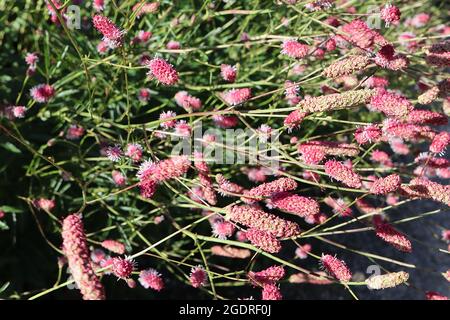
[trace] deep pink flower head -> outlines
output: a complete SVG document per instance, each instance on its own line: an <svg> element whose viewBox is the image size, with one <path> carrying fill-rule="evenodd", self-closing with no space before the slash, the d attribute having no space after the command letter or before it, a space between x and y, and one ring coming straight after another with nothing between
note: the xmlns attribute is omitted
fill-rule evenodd
<svg viewBox="0 0 450 320"><path fill-rule="evenodd" d="M247 202L254 202L264 198L264 197L268 197L277 193L295 190L297 187L297 182L290 178L280 178L271 182L265 183L244 192L245 200Z"/></svg>
<svg viewBox="0 0 450 320"><path fill-rule="evenodd" d="M407 115L412 111L414 107L408 99L402 96L387 91L383 89L379 89L376 95L371 98L370 103L371 107L378 111L380 111L390 117L403 117Z"/></svg>
<svg viewBox="0 0 450 320"><path fill-rule="evenodd" d="M75 214L71 214L64 219L62 227L63 251L68 261L69 269L75 282L82 293L83 299L88 300L105 300L104 288L93 270L82 220L80 215Z"/></svg>
<svg viewBox="0 0 450 320"><path fill-rule="evenodd" d="M136 143L129 143L126 148L125 155L131 159L135 162L139 162L142 158L143 153L143 149L141 145Z"/></svg>
<svg viewBox="0 0 450 320"><path fill-rule="evenodd" d="M109 250L110 251L115 253L121 255L125 253L125 245L117 240L107 239L108 240L104 240L101 244L102 247Z"/></svg>
<svg viewBox="0 0 450 320"><path fill-rule="evenodd" d="M375 229L376 235L395 248L400 251L410 253L412 250L412 245L409 239L402 233L387 223L383 221L379 221L376 219L374 219Z"/></svg>
<svg viewBox="0 0 450 320"><path fill-rule="evenodd" d="M362 187L360 176L351 169L346 166L342 163L334 160L330 160L325 163L325 171L331 178L335 179L352 188L358 188L358 189Z"/></svg>
<svg viewBox="0 0 450 320"><path fill-rule="evenodd" d="M119 46L122 44L125 31L120 29L108 18L97 13L92 19L93 24L96 29L104 36L103 40L107 42L110 47L114 48Z"/></svg>
<svg viewBox="0 0 450 320"><path fill-rule="evenodd" d="M436 135L433 139L431 144L429 148L430 152L441 154L445 152L447 146L450 142L450 133L445 131Z"/></svg>
<svg viewBox="0 0 450 320"><path fill-rule="evenodd" d="M164 283L161 274L156 271L155 269L149 268L150 269L143 270L140 272L138 281L143 287L147 289L150 288L156 291L161 291L164 287Z"/></svg>
<svg viewBox="0 0 450 320"><path fill-rule="evenodd" d="M426 294L426 300L449 300L449 298L448 297L441 294L437 292L433 291L427 291Z"/></svg>
<svg viewBox="0 0 450 320"><path fill-rule="evenodd" d="M396 174L392 174L384 178L380 178L375 180L372 184L370 188L370 192L374 194L385 194L396 191L400 186L401 182L400 176Z"/></svg>
<svg viewBox="0 0 450 320"><path fill-rule="evenodd" d="M236 106L241 104L245 102L250 99L252 95L251 93L251 89L249 88L241 88L239 89L233 89L222 93L222 97L224 101L228 104L232 106Z"/></svg>
<svg viewBox="0 0 450 320"><path fill-rule="evenodd" d="M213 235L220 239L226 239L232 235L235 229L234 225L231 222L227 221L217 221L212 224L212 231Z"/></svg>
<svg viewBox="0 0 450 320"><path fill-rule="evenodd" d="M401 70L405 69L409 64L409 59L404 55L400 54L396 54L394 47L390 43L382 46L380 50L376 54L374 60L375 63L383 68L389 69L394 71Z"/></svg>
<svg viewBox="0 0 450 320"><path fill-rule="evenodd" d="M374 124L372 125L365 126L361 127L358 127L354 134L355 138L356 141L361 145L368 143L378 142L382 135L382 131L380 127L378 125Z"/></svg>
<svg viewBox="0 0 450 320"><path fill-rule="evenodd" d="M324 269L332 276L338 280L343 281L341 282L346 282L350 281L352 277L352 273L351 272L347 266L344 261L340 260L333 256L328 254L324 255L324 253L321 258L321 263Z"/></svg>
<svg viewBox="0 0 450 320"><path fill-rule="evenodd" d="M277 237L286 238L300 234L300 229L297 223L283 219L275 215L266 212L252 205L233 205L228 210L226 218L240 224L268 232Z"/></svg>
<svg viewBox="0 0 450 320"><path fill-rule="evenodd" d="M190 167L190 159L186 156L175 156L165 160L160 161L156 163L150 161L146 161L142 163L137 174L138 179L141 181L148 180L152 180L156 182L162 182L170 179L179 177L186 173Z"/></svg>
<svg viewBox="0 0 450 320"><path fill-rule="evenodd" d="M190 283L194 288L198 288L206 285L208 281L208 277L207 273L203 267L201 266L196 266L191 269L191 271L189 279Z"/></svg>
<svg viewBox="0 0 450 320"><path fill-rule="evenodd" d="M276 208L289 213L297 215L303 217L314 215L319 213L319 205L316 200L306 197L301 196L296 194L293 194L286 192L275 194L270 200L268 200L267 206L271 208Z"/></svg>
<svg viewBox="0 0 450 320"><path fill-rule="evenodd" d="M70 140L75 140L79 139L84 135L85 131L86 130L82 127L77 125L71 125L68 129L66 134L66 138Z"/></svg>
<svg viewBox="0 0 450 320"><path fill-rule="evenodd" d="M305 117L309 114L308 113L302 112L300 110L296 110L292 112L284 119L284 125L290 130L300 125Z"/></svg>
<svg viewBox="0 0 450 320"><path fill-rule="evenodd" d="M296 256L300 259L305 259L308 257L308 253L311 252L312 247L311 246L310 244L305 244L296 248L295 253Z"/></svg>
<svg viewBox="0 0 450 320"><path fill-rule="evenodd" d="M399 8L395 6L390 4L386 4L381 10L380 15L381 19L384 20L387 26L391 24L391 23L395 25L399 23L401 15L400 9Z"/></svg>
<svg viewBox="0 0 450 320"><path fill-rule="evenodd" d="M160 126L166 129L174 128L177 122L177 120L172 118L176 117L176 113L172 111L166 111L161 113L159 119L164 121L160 123Z"/></svg>
<svg viewBox="0 0 450 320"><path fill-rule="evenodd" d="M308 54L309 50L309 46L305 44L303 44L297 41L297 40L292 39L290 40L285 40L282 45L282 48L281 53L288 56L292 58L299 59L303 58Z"/></svg>
<svg viewBox="0 0 450 320"><path fill-rule="evenodd" d="M111 270L113 274L117 277L121 279L128 279L131 275L133 271L135 268L135 261L129 258L114 257L113 259L112 257L112 265Z"/></svg>
<svg viewBox="0 0 450 320"><path fill-rule="evenodd" d="M40 84L36 86L32 88L31 87L30 93L31 97L37 102L40 103L44 103L48 102L51 98L53 98L56 92L53 86L48 84Z"/></svg>
<svg viewBox="0 0 450 320"><path fill-rule="evenodd" d="M428 110L414 110L409 113L407 118L407 122L417 124L442 125L444 125L448 123L448 118L445 114Z"/></svg>
<svg viewBox="0 0 450 320"><path fill-rule="evenodd" d="M165 85L173 85L177 83L179 79L178 73L172 65L165 60L161 58L154 58L149 61L145 64L149 69L148 76L152 78L156 78L157 80Z"/></svg>
<svg viewBox="0 0 450 320"><path fill-rule="evenodd" d="M274 236L270 233L254 228L250 228L245 232L245 236L247 240L251 242L255 246L263 250L270 253L278 253L281 249L281 244L279 240Z"/></svg>
<svg viewBox="0 0 450 320"><path fill-rule="evenodd" d="M375 43L380 44L386 43L386 40L377 32L369 28L367 24L363 21L359 19L356 19L346 24L341 27L341 31L343 32L343 35L338 35L338 37L348 42L356 45L362 48L368 48L372 47Z"/></svg>
<svg viewBox="0 0 450 320"><path fill-rule="evenodd" d="M262 300L282 300L282 295L278 286L274 284L267 284L263 286L262 293Z"/></svg>
<svg viewBox="0 0 450 320"><path fill-rule="evenodd" d="M154 194L156 192L157 184L154 180L149 179L145 179L147 180L140 181L139 185L140 191L141 196L145 198L151 198Z"/></svg>
<svg viewBox="0 0 450 320"><path fill-rule="evenodd" d="M283 266L272 266L264 270L257 272L250 271L247 275L251 282L257 285L272 284L281 280L285 275L286 274Z"/></svg>
<svg viewBox="0 0 450 320"><path fill-rule="evenodd" d="M200 99L190 95L185 91L180 91L176 93L174 98L175 98L176 103L181 107L182 107L187 111L193 110L195 111L200 109L202 105L202 103Z"/></svg>
<svg viewBox="0 0 450 320"><path fill-rule="evenodd" d="M119 171L117 170L113 170L112 173L112 177L114 181L114 182L117 186L121 186L125 185L126 181L126 177Z"/></svg>
<svg viewBox="0 0 450 320"><path fill-rule="evenodd" d="M235 82L237 74L237 70L236 66L229 65L225 64L221 64L220 68L221 70L221 77L226 81L231 83Z"/></svg>

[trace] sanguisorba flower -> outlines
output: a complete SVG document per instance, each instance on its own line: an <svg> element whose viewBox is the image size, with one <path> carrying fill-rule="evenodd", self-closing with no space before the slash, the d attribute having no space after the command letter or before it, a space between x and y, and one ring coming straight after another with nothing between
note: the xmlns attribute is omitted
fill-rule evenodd
<svg viewBox="0 0 450 320"><path fill-rule="evenodd" d="M156 291L161 291L164 287L164 282L162 277L161 274L154 269L151 268L143 270L139 273L139 277L138 281L144 288L148 289L148 288L152 289Z"/></svg>
<svg viewBox="0 0 450 320"><path fill-rule="evenodd" d="M192 287L197 288L204 286L208 283L208 277L207 273L203 267L201 266L196 266L191 269L189 280Z"/></svg>
<svg viewBox="0 0 450 320"><path fill-rule="evenodd" d="M251 98L251 89L249 88L242 88L238 89L234 89L223 92L221 95L224 101L228 104L232 106L236 106L242 104Z"/></svg>
<svg viewBox="0 0 450 320"><path fill-rule="evenodd" d="M396 191L400 186L401 182L400 176L397 174L392 174L384 178L380 178L375 180L372 184L370 188L370 192L374 194L388 194L388 193Z"/></svg>
<svg viewBox="0 0 450 320"><path fill-rule="evenodd" d="M160 4L159 2L150 2L142 4L142 2L140 2L133 6L132 10L135 12L136 12L136 16L139 17L145 14L152 14L157 12L159 8Z"/></svg>
<svg viewBox="0 0 450 320"><path fill-rule="evenodd" d="M428 110L414 110L409 113L407 117L407 121L408 123L419 124L426 125L424 124L433 125L444 125L448 123L448 118L445 114Z"/></svg>
<svg viewBox="0 0 450 320"><path fill-rule="evenodd" d="M446 79L441 81L436 85L430 88L418 97L418 102L423 105L432 103L434 101L439 97L447 98L446 97L447 95L450 90L450 79Z"/></svg>
<svg viewBox="0 0 450 320"><path fill-rule="evenodd" d="M219 191L224 195L230 194L241 194L244 190L244 188L237 184L229 181L223 175L219 174L217 174L215 178L217 183L219 187Z"/></svg>
<svg viewBox="0 0 450 320"><path fill-rule="evenodd" d="M30 89L30 94L33 99L34 100L39 103L45 103L49 101L50 101L50 99L54 97L56 92L55 88L51 85L47 84L40 84Z"/></svg>
<svg viewBox="0 0 450 320"><path fill-rule="evenodd" d="M375 228L375 232L377 236L398 250L403 252L410 253L412 250L412 245L409 239L402 233L387 223L383 221L378 221L374 219Z"/></svg>
<svg viewBox="0 0 450 320"><path fill-rule="evenodd" d="M291 178L280 178L271 182L260 184L260 185L249 190L244 192L243 200L247 202L255 202L264 198L264 197L268 197L277 193L295 190L297 187L297 182Z"/></svg>
<svg viewBox="0 0 450 320"><path fill-rule="evenodd" d="M226 81L231 83L235 82L237 74L237 67L235 66L230 65L226 64L221 64L220 68L221 70L221 77Z"/></svg>
<svg viewBox="0 0 450 320"><path fill-rule="evenodd" d="M284 125L290 130L291 130L296 127L300 126L300 125L304 119L308 114L308 113L300 111L301 110L296 110L292 112L284 119Z"/></svg>
<svg viewBox="0 0 450 320"><path fill-rule="evenodd" d="M103 35L103 39L111 48L115 48L121 46L123 42L123 37L125 32L118 27L108 18L102 15L98 14L92 18L93 26Z"/></svg>
<svg viewBox="0 0 450 320"><path fill-rule="evenodd" d="M245 238L249 241L255 246L260 249L269 253L278 253L281 249L281 244L279 240L273 235L271 233L254 228L249 228L245 233Z"/></svg>
<svg viewBox="0 0 450 320"><path fill-rule="evenodd" d="M137 174L138 179L142 181L145 180L152 180L159 183L170 179L179 177L186 173L190 167L191 162L187 156L174 156L174 157L160 161L155 163L151 161L146 161L142 163Z"/></svg>
<svg viewBox="0 0 450 320"><path fill-rule="evenodd" d="M126 146L125 155L126 156L130 158L133 162L139 162L142 158L143 153L143 149L141 145L136 143L131 143Z"/></svg>
<svg viewBox="0 0 450 320"><path fill-rule="evenodd" d="M432 152L438 154L443 154L445 151L447 146L450 142L450 133L445 131L436 135L433 139L431 144L429 148L430 152Z"/></svg>
<svg viewBox="0 0 450 320"><path fill-rule="evenodd" d="M392 288L406 282L409 278L409 274L403 271L397 272L389 273L381 275L374 275L365 280L366 284L369 289L381 290L382 289Z"/></svg>
<svg viewBox="0 0 450 320"><path fill-rule="evenodd" d="M336 142L332 141L321 141L315 140L307 142L298 145L298 151L301 156L301 159L307 164L319 164L327 155L332 156L344 156L353 157L357 156L359 152L359 148L356 144L352 144Z"/></svg>
<svg viewBox="0 0 450 320"><path fill-rule="evenodd" d="M411 102L406 98L400 95L386 91L386 90L382 88L377 90L377 94L372 97L370 101L371 107L376 110L382 112L386 115L390 117L394 117L399 118L407 116L414 108Z"/></svg>
<svg viewBox="0 0 450 320"><path fill-rule="evenodd" d="M387 27L391 24L395 25L399 23L401 17L401 13L399 8L398 7L391 4L387 4L381 9L380 14L381 19L385 21Z"/></svg>
<svg viewBox="0 0 450 320"><path fill-rule="evenodd" d="M329 254L323 254L320 261L323 267L328 273L329 274L338 280L343 282L347 282L351 280L352 276L352 274L350 270L344 261L340 260L333 256Z"/></svg>
<svg viewBox="0 0 450 320"><path fill-rule="evenodd" d="M319 205L317 201L311 198L306 197L295 194L292 194L288 192L283 192L275 195L268 199L268 207L275 208L293 214L297 215L301 217L305 217L315 215L319 213Z"/></svg>
<svg viewBox="0 0 450 320"><path fill-rule="evenodd" d="M328 78L336 78L347 75L350 75L356 72L365 69L370 63L370 58L364 55L353 55L341 60L339 60L334 62L323 70L322 75Z"/></svg>
<svg viewBox="0 0 450 320"><path fill-rule="evenodd" d="M269 213L263 211L251 205L234 205L229 208L226 218L251 228L255 228L272 234L277 237L286 238L298 235L300 231L298 224L294 222L286 220Z"/></svg>
<svg viewBox="0 0 450 320"><path fill-rule="evenodd" d="M150 69L147 74L150 78L156 78L160 82L165 85L173 85L177 83L179 79L178 73L174 67L162 58L156 57L146 62L146 66Z"/></svg>
<svg viewBox="0 0 450 320"><path fill-rule="evenodd" d="M268 268L258 272L250 271L247 275L247 276L253 284L260 285L275 283L279 281L284 277L286 273L284 267L282 266L277 266L275 265Z"/></svg>
<svg viewBox="0 0 450 320"><path fill-rule="evenodd" d="M346 166L342 163L338 161L334 160L330 160L325 163L325 171L331 178L335 179L352 188L360 188L362 185L360 176L351 169Z"/></svg>
<svg viewBox="0 0 450 320"><path fill-rule="evenodd" d="M363 89L357 90L347 91L343 93L328 94L323 96L306 98L298 103L299 110L302 112L312 113L313 112L323 112L344 109L354 108L369 102L372 97L376 94L376 89Z"/></svg>
<svg viewBox="0 0 450 320"><path fill-rule="evenodd" d="M408 185L402 185L401 192L405 195L411 197L415 197L432 199L438 202L440 202L450 207L450 185L443 185L436 182L431 181L426 178L419 177L419 178L412 179Z"/></svg>
<svg viewBox="0 0 450 320"><path fill-rule="evenodd" d="M211 254L218 256L226 257L230 258L245 259L250 257L251 255L251 251L247 249L242 249L228 246L224 246L216 245L211 247Z"/></svg>
<svg viewBox="0 0 450 320"><path fill-rule="evenodd" d="M263 286L262 293L262 300L282 300L282 295L278 286L274 284L267 284Z"/></svg>
<svg viewBox="0 0 450 320"><path fill-rule="evenodd" d="M174 98L176 102L179 106L184 108L187 112L192 110L196 111L200 109L202 107L202 103L200 99L191 95L187 94L189 93L185 91L180 91L176 93Z"/></svg>
<svg viewBox="0 0 450 320"><path fill-rule="evenodd" d="M109 239L102 241L101 246L104 248L109 250L110 251L120 255L125 253L125 245L121 242L120 242L116 240Z"/></svg>
<svg viewBox="0 0 450 320"><path fill-rule="evenodd" d="M81 216L76 214L71 214L64 219L62 228L63 248L63 252L67 258L70 271L75 282L82 293L83 299L88 300L105 300L104 288L93 270L92 261L91 261Z"/></svg>
<svg viewBox="0 0 450 320"><path fill-rule="evenodd" d="M111 270L114 275L120 279L126 279L130 278L131 275L135 268L136 263L133 259L126 257L127 258L115 257L113 258L112 259Z"/></svg>
<svg viewBox="0 0 450 320"><path fill-rule="evenodd" d="M433 291L427 291L426 294L426 299L429 300L449 300L449 298L448 297L441 294L437 292Z"/></svg>
<svg viewBox="0 0 450 320"><path fill-rule="evenodd" d="M355 139L358 143L358 144L362 145L379 141L382 136L382 130L378 125L374 124L371 125L363 126L357 128L354 135Z"/></svg>
<svg viewBox="0 0 450 320"><path fill-rule="evenodd" d="M309 46L305 44L303 44L294 39L289 39L291 40L287 40L283 41L281 53L288 56L292 58L299 59L303 58L308 55L309 50Z"/></svg>

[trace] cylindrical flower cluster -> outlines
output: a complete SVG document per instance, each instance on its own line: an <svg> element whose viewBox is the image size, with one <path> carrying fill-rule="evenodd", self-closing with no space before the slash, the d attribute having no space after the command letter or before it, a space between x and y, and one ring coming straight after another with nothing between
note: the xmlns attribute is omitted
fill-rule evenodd
<svg viewBox="0 0 450 320"><path fill-rule="evenodd" d="M384 178L381 178L374 180L370 188L370 192L374 194L385 194L396 191L400 186L401 182L400 176L397 174L392 174Z"/></svg>
<svg viewBox="0 0 450 320"><path fill-rule="evenodd" d="M281 244L279 240L274 236L271 233L254 228L250 228L245 232L245 236L253 245L262 250L271 253L278 253L281 249Z"/></svg>
<svg viewBox="0 0 450 320"><path fill-rule="evenodd" d="M396 272L380 275L376 275L372 276L365 280L368 288L377 290L391 288L395 287L407 281L409 277L409 273L402 271Z"/></svg>
<svg viewBox="0 0 450 320"><path fill-rule="evenodd" d="M347 282L351 280L352 276L350 269L349 269L344 261L340 260L333 256L328 254L323 254L321 258L321 263L324 269L332 276L338 280L343 282Z"/></svg>
<svg viewBox="0 0 450 320"><path fill-rule="evenodd" d="M342 163L334 160L330 160L325 163L325 171L331 178L335 179L352 188L357 188L359 189L362 185L360 176L351 169Z"/></svg>
<svg viewBox="0 0 450 320"><path fill-rule="evenodd" d="M300 196L296 194L291 194L287 192L277 194L268 200L268 206L293 214L303 217L311 216L315 215L319 213L319 205L317 201L311 198Z"/></svg>
<svg viewBox="0 0 450 320"><path fill-rule="evenodd" d="M295 190L297 187L297 182L290 178L280 178L276 180L268 183L264 183L256 187L244 192L244 196L242 199L246 202L255 202L265 197L269 197L277 193Z"/></svg>
<svg viewBox="0 0 450 320"><path fill-rule="evenodd" d="M331 64L330 66L326 67L322 73L325 77L330 78L336 78L347 75L350 75L365 68L370 64L370 60L367 56L361 55L353 55L341 60L339 60Z"/></svg>

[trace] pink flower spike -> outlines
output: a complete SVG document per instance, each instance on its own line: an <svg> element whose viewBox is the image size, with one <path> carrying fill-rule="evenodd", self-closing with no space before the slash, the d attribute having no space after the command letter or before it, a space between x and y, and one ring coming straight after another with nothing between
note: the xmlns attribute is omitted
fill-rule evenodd
<svg viewBox="0 0 450 320"><path fill-rule="evenodd" d="M96 29L104 36L103 40L107 42L110 47L113 48L121 46L123 41L123 37L126 32L120 29L108 18L97 13L92 19L93 24Z"/></svg>
<svg viewBox="0 0 450 320"><path fill-rule="evenodd" d="M171 111L166 111L168 112L162 112L160 115L159 119L161 120L166 120L166 121L161 122L160 125L162 127L165 129L167 129L174 128L177 122L177 120L175 119L171 119L172 118L176 117L177 114L176 113ZM165 119L169 119L171 120L167 120Z"/></svg>
<svg viewBox="0 0 450 320"><path fill-rule="evenodd" d="M204 286L208 283L208 278L207 274L205 270L202 266L196 266L191 269L189 280L192 286L192 287L197 288Z"/></svg>
<svg viewBox="0 0 450 320"><path fill-rule="evenodd" d="M121 255L125 253L125 245L119 241L108 239L109 240L104 240L101 244L103 248L108 249L108 250L117 254Z"/></svg>
<svg viewBox="0 0 450 320"><path fill-rule="evenodd" d="M55 96L55 91L54 87L48 84L41 84L31 88L30 93L31 96L36 102L41 103L45 103Z"/></svg>
<svg viewBox="0 0 450 320"><path fill-rule="evenodd" d="M276 239L277 238L270 233L253 228L249 228L245 233L245 236L247 240L251 242L255 246L263 250L270 253L278 253L281 249L281 245L280 241Z"/></svg>
<svg viewBox="0 0 450 320"><path fill-rule="evenodd" d="M377 236L398 250L403 252L410 253L412 250L412 245L409 239L405 235L394 228L390 225L384 222L378 222L374 219L375 227L375 231Z"/></svg>
<svg viewBox="0 0 450 320"><path fill-rule="evenodd" d="M287 193L280 193L275 195L270 199L268 201L268 207L280 209L280 210L303 217L311 216L319 213L319 205L316 200L309 198L286 192Z"/></svg>
<svg viewBox="0 0 450 320"><path fill-rule="evenodd" d="M233 233L235 229L234 225L231 222L227 221L218 221L212 224L212 232L214 236L220 239L226 239L230 237Z"/></svg>
<svg viewBox="0 0 450 320"><path fill-rule="evenodd" d="M221 64L220 68L221 70L221 77L226 81L231 83L235 82L237 74L237 68L238 67L225 64Z"/></svg>
<svg viewBox="0 0 450 320"><path fill-rule="evenodd" d="M450 142L450 133L448 132L441 132L434 137L431 144L429 148L430 152L432 152L438 154L443 154L445 151L447 146Z"/></svg>
<svg viewBox="0 0 450 320"><path fill-rule="evenodd" d="M115 257L113 258L112 259L112 265L111 270L114 275L120 279L128 279L131 275L134 269L136 264L134 260L130 258L126 258L124 259L120 257Z"/></svg>
<svg viewBox="0 0 450 320"><path fill-rule="evenodd" d="M136 143L131 143L127 145L125 153L125 156L129 157L133 162L139 162L142 158L143 153L143 149L141 145Z"/></svg>
<svg viewBox="0 0 450 320"><path fill-rule="evenodd" d="M278 286L274 284L267 284L263 286L262 295L262 300L282 300L282 296Z"/></svg>
<svg viewBox="0 0 450 320"><path fill-rule="evenodd" d="M312 247L311 246L310 244L306 244L301 246L300 246L296 248L295 253L296 256L300 259L305 259L308 257L308 253L311 252Z"/></svg>
<svg viewBox="0 0 450 320"><path fill-rule="evenodd" d="M449 300L449 298L448 297L441 294L437 292L431 291L427 291L426 294L426 300Z"/></svg>
<svg viewBox="0 0 450 320"><path fill-rule="evenodd" d="M116 145L112 146L109 146L106 151L107 156L110 161L114 162L118 162L121 158L123 154L122 150L120 146L121 145Z"/></svg>
<svg viewBox="0 0 450 320"><path fill-rule="evenodd" d="M268 197L277 193L295 190L298 185L296 181L290 178L280 178L271 182L265 183L244 192L245 199L244 200L248 202L255 202L266 197Z"/></svg>
<svg viewBox="0 0 450 320"><path fill-rule="evenodd" d="M274 283L280 281L285 275L286 274L283 266L272 266L264 270L257 272L250 271L247 275L251 282L257 285L261 285Z"/></svg>
<svg viewBox="0 0 450 320"><path fill-rule="evenodd" d="M405 116L413 110L413 105L405 97L392 93L388 92L383 89L379 89L376 95L370 99L370 103L371 107L386 114L387 116L400 118Z"/></svg>
<svg viewBox="0 0 450 320"><path fill-rule="evenodd" d="M161 58L153 58L145 64L149 69L148 76L156 78L158 81L165 85L173 85L177 83L179 79L178 73L172 65L165 60Z"/></svg>
<svg viewBox="0 0 450 320"><path fill-rule="evenodd" d="M285 40L282 45L282 47L281 54L286 55L292 58L299 59L303 58L308 54L309 50L309 46L304 44L299 43L297 40Z"/></svg>
<svg viewBox="0 0 450 320"><path fill-rule="evenodd" d="M332 276L338 280L343 282L347 282L351 280L352 276L351 272L347 266L344 261L340 260L333 256L328 254L324 255L324 253L321 258L321 263L324 269Z"/></svg>
<svg viewBox="0 0 450 320"><path fill-rule="evenodd" d="M144 103L150 100L151 94L150 89L145 88L141 88L139 91L138 96L139 101L143 103Z"/></svg>
<svg viewBox="0 0 450 320"><path fill-rule="evenodd" d="M391 4L386 4L381 10L380 15L381 19L385 21L386 25L387 26L389 26L392 22L392 24L396 25L400 22L401 13L399 8Z"/></svg>
<svg viewBox="0 0 450 320"><path fill-rule="evenodd" d="M380 127L377 125L370 125L366 126L360 127L355 131L354 137L355 135L355 140L359 143L357 144L363 145L367 143L371 143L379 141L382 135L382 131Z"/></svg>
<svg viewBox="0 0 450 320"><path fill-rule="evenodd" d="M334 160L330 160L325 163L325 171L330 177L335 179L341 182L349 187L359 189L362 185L361 181L360 176L351 169L347 167L342 163Z"/></svg>
<svg viewBox="0 0 450 320"><path fill-rule="evenodd" d="M308 114L309 113L301 112L300 110L296 110L292 112L284 119L284 125L290 130L291 130L296 127L299 127L303 120Z"/></svg>
<svg viewBox="0 0 450 320"><path fill-rule="evenodd" d="M140 272L138 281L144 288L148 289L148 288L152 289L156 291L161 291L164 287L164 283L161 274L154 269L150 268L149 269L143 270Z"/></svg>
<svg viewBox="0 0 450 320"><path fill-rule="evenodd" d="M400 186L401 182L400 176L396 174L392 174L388 176L387 177L378 179L374 181L370 189L370 192L374 194L385 194L396 191Z"/></svg>
<svg viewBox="0 0 450 320"><path fill-rule="evenodd" d="M236 106L242 104L251 98L251 89L249 88L242 88L238 89L233 89L222 93L222 97L224 101L228 104L232 106Z"/></svg>
<svg viewBox="0 0 450 320"><path fill-rule="evenodd" d="M124 186L126 183L126 178L121 172L117 170L113 170L112 173L112 177L114 181L114 183L118 186Z"/></svg>

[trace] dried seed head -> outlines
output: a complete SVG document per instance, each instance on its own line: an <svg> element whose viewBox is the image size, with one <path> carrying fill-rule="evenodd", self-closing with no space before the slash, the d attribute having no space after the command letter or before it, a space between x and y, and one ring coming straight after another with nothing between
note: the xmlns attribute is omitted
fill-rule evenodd
<svg viewBox="0 0 450 320"><path fill-rule="evenodd" d="M409 273L402 271L398 272L390 273L382 275L375 275L365 280L368 288L377 290L391 288L395 287L407 281L409 277Z"/></svg>

